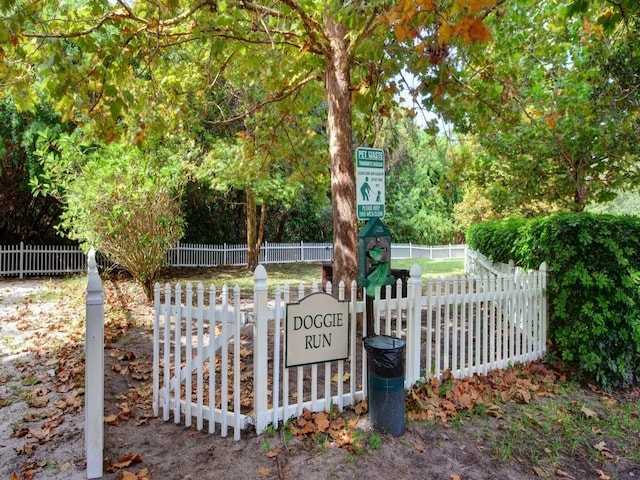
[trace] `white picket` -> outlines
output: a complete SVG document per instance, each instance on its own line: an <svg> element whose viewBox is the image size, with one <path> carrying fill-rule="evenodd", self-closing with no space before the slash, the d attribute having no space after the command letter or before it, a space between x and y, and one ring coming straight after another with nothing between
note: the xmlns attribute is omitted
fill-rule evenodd
<svg viewBox="0 0 640 480"><path fill-rule="evenodd" d="M154 395L153 412L167 421L172 410L174 422L189 426L194 418L199 431L207 419L210 433L220 424L220 434L225 437L231 425L234 430L234 439L239 439L241 430L253 423L260 434L270 423L276 428L292 416L300 416L305 408L315 411L328 410L334 405L341 409L365 398L367 390L367 354L360 340L365 333L357 330L357 317L366 315L364 301L357 300L358 286L353 282L349 304L349 367L345 373L345 361L328 362L318 365L285 367L286 347L284 340L286 305L293 301L293 292L289 286L277 287L271 301L268 293L266 272L262 266L254 272L253 313L247 315L254 320L253 351L253 413L251 417L241 414L241 394L249 387L242 384L240 330L241 325L240 288L235 286L231 305L228 286L222 286L218 300L215 286L209 286L209 306L205 305L203 285L198 285L196 293L189 283L182 300L182 285L165 286L163 303L159 285L154 293L156 306L154 317ZM546 267L543 263L540 271L481 277L459 276L428 278L423 286L420 267L412 267L406 297L391 298L391 286L385 289L385 299L376 296L372 320L377 331L387 335L404 336L406 343L406 387L418 381L442 376L447 372L458 378L540 358L545 353L546 325L545 291ZM295 291L298 301L308 294L301 284ZM345 301L345 285L340 283L337 297ZM316 283L310 290L311 294L320 290ZM397 292L403 292L400 284L393 286ZM233 355L229 354L229 344L233 341ZM327 292L332 293L332 285L327 283ZM210 366L205 378L205 362ZM203 393L208 389L208 402ZM228 397L233 391L233 403ZM219 361L220 373L215 372Z"/></svg>

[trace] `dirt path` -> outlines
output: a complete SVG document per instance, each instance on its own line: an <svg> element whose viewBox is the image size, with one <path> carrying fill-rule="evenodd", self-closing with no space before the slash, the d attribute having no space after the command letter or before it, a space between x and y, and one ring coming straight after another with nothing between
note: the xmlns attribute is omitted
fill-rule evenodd
<svg viewBox="0 0 640 480"><path fill-rule="evenodd" d="M510 463L502 463L492 456L487 434L500 435L502 420L487 416L469 418L447 427L437 422L407 422L406 434L396 438L373 431L365 414L345 413L345 421L354 423L348 448L340 448L326 436L296 438L285 434L283 430L257 437L253 431L243 432L241 441L234 441L232 430L225 439L218 433L210 435L153 417L151 410L151 328L152 310L136 288L124 282L116 285L105 284L109 321L105 366L105 479L116 480L250 479L254 478L297 479L357 479L378 480L429 479L526 480L539 478L526 460L514 458ZM55 280L0 280L0 479L77 480L86 478L83 428L84 414L84 391L83 336L77 334L84 321L83 279L78 280L77 295L72 298L59 298L54 294L58 288ZM596 478L585 469L583 477L574 469L572 478ZM640 469L627 471L640 478Z"/></svg>

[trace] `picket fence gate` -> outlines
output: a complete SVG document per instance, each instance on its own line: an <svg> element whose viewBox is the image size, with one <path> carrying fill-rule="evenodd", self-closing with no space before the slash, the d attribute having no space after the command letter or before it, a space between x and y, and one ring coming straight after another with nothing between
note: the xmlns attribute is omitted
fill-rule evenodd
<svg viewBox="0 0 640 480"><path fill-rule="evenodd" d="M202 430L206 419L208 431L227 436L229 428L233 428L235 440L240 439L242 430L253 424L259 435L271 424L276 428L289 418L301 415L305 407L314 412L346 407L365 399L367 390L367 356L362 339L366 323L365 302L357 299L358 287L353 282L349 302L349 359L290 368L284 368L285 346L283 334L287 305L319 290L317 283L308 290L303 287L277 286L268 294L266 270L261 265L255 270L253 296L242 297L238 286L231 291L225 285L221 288L186 285L184 291L180 284L155 287L153 402L154 415L190 426L195 422L197 430ZM375 297L372 321L375 333L400 337L405 341L405 388L448 372L457 378L481 374L517 363L533 361L543 357L546 351L547 319L546 294L546 266L543 262L539 270L502 275L429 277L423 285L421 268L417 264L411 268L405 297L392 295L392 290L403 293L400 279L395 286L386 286L385 298ZM345 286L341 282L336 297L345 301Z"/></svg>

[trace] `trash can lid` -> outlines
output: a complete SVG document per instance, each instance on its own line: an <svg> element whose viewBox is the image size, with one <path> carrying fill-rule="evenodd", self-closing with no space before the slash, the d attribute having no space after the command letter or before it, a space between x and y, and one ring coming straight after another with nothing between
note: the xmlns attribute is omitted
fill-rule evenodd
<svg viewBox="0 0 640 480"><path fill-rule="evenodd" d="M371 337L367 337L364 339L365 345L369 347L383 350L388 349L396 349L404 346L404 340L398 338L385 335L376 335Z"/></svg>

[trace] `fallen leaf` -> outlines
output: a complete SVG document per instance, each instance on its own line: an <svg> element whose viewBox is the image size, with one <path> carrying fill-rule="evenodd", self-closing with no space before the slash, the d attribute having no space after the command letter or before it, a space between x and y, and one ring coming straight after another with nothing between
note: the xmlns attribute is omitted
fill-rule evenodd
<svg viewBox="0 0 640 480"><path fill-rule="evenodd" d="M36 396L32 397L30 401L30 405L34 408L43 408L48 405L49 401L48 397L45 395L41 396Z"/></svg>
<svg viewBox="0 0 640 480"><path fill-rule="evenodd" d="M517 379L517 378L513 372L512 371L508 371L504 374L503 378L504 382L508 385L515 383L516 383Z"/></svg>
<svg viewBox="0 0 640 480"><path fill-rule="evenodd" d="M342 375L342 379L343 383L346 382L348 382L350 378L350 373L347 372ZM337 373L332 376L331 381L335 383L338 383L339 377Z"/></svg>
<svg viewBox="0 0 640 480"><path fill-rule="evenodd" d="M556 469L556 476L561 477L563 477L572 479L575 477L573 477L566 472L560 469Z"/></svg>
<svg viewBox="0 0 640 480"><path fill-rule="evenodd" d="M122 474L122 480L138 480L138 476L135 474L127 471L123 471Z"/></svg>
<svg viewBox="0 0 640 480"><path fill-rule="evenodd" d="M368 408L368 405L367 400L365 400L361 402L354 406L354 411L356 415L361 415L367 412Z"/></svg>
<svg viewBox="0 0 640 480"><path fill-rule="evenodd" d="M598 479L601 480L611 480L611 476L610 476L606 474L600 469L597 469L595 470L598 475Z"/></svg>
<svg viewBox="0 0 640 480"><path fill-rule="evenodd" d="M601 398L601 402L610 407L614 406L617 404L617 400L615 398L607 397L609 396L605 396Z"/></svg>
<svg viewBox="0 0 640 480"><path fill-rule="evenodd" d="M451 477L450 475L451 480L459 480L462 478L459 475L455 474L451 474Z"/></svg>
<svg viewBox="0 0 640 480"><path fill-rule="evenodd" d="M584 406L579 410L588 418L597 418L597 413L590 409Z"/></svg>
<svg viewBox="0 0 640 480"><path fill-rule="evenodd" d="M530 391L522 387L518 389L518 393L520 394L520 397L524 403L529 404L531 399L531 396Z"/></svg>
<svg viewBox="0 0 640 480"><path fill-rule="evenodd" d="M423 453L425 452L425 447L422 445L414 441L413 446L418 452Z"/></svg>
<svg viewBox="0 0 640 480"><path fill-rule="evenodd" d="M267 452L267 457L272 458L276 457L277 456L281 453L282 453L282 449L280 448L276 448L278 449L273 449Z"/></svg>
<svg viewBox="0 0 640 480"><path fill-rule="evenodd" d="M111 471L113 471L130 466L133 463L142 462L142 458L139 454L127 453L119 458L115 463L111 465Z"/></svg>
<svg viewBox="0 0 640 480"><path fill-rule="evenodd" d="M315 415L314 422L317 428L320 432L326 432L330 425L326 412L319 412Z"/></svg>
<svg viewBox="0 0 640 480"><path fill-rule="evenodd" d="M104 423L113 425L117 424L117 415L115 414L109 414L111 415L104 416Z"/></svg>
<svg viewBox="0 0 640 480"><path fill-rule="evenodd" d="M543 468L537 467L533 467L534 472L540 477L543 478L548 478L549 476L549 474Z"/></svg>
<svg viewBox="0 0 640 480"><path fill-rule="evenodd" d="M267 467L262 467L258 469L257 474L258 478L266 478L271 477L271 469Z"/></svg>

